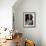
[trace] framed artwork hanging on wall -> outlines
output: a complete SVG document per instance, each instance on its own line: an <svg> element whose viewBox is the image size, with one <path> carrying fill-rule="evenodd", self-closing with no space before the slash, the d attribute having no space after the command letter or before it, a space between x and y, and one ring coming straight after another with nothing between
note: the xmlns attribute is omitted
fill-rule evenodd
<svg viewBox="0 0 46 46"><path fill-rule="evenodd" d="M23 26L26 27L30 27L31 28L36 27L36 13L34 12L24 12L23 15Z"/></svg>

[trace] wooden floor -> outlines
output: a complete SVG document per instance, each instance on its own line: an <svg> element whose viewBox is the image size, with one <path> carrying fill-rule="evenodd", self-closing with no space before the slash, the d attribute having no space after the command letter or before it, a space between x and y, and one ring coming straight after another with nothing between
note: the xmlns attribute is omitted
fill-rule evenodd
<svg viewBox="0 0 46 46"><path fill-rule="evenodd" d="M15 39L11 40L6 40L6 42L2 43L0 46L16 46L15 43Z"/></svg>

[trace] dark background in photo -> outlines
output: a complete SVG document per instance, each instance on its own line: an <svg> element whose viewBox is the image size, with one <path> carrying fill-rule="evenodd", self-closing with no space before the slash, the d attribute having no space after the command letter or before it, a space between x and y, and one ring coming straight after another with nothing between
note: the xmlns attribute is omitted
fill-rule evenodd
<svg viewBox="0 0 46 46"><path fill-rule="evenodd" d="M32 14L25 14L25 24L28 25L33 25L33 18Z"/></svg>

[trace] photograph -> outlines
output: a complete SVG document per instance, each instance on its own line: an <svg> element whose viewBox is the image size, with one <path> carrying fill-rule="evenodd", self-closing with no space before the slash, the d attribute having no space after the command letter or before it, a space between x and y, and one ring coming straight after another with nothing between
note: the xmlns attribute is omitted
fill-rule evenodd
<svg viewBox="0 0 46 46"><path fill-rule="evenodd" d="M36 25L36 13L34 12L24 12L24 27L35 27Z"/></svg>

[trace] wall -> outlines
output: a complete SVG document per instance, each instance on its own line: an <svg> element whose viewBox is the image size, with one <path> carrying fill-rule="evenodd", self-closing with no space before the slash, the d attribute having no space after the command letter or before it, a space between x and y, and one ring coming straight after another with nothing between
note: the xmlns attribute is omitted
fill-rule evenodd
<svg viewBox="0 0 46 46"><path fill-rule="evenodd" d="M41 38L42 42L42 46L46 46L46 0L43 1L43 0L41 2L41 36L42 40Z"/></svg>
<svg viewBox="0 0 46 46"><path fill-rule="evenodd" d="M0 27L6 27L10 29L12 29L12 8L13 4L17 1L15 0L0 0Z"/></svg>
<svg viewBox="0 0 46 46"><path fill-rule="evenodd" d="M15 22L14 21L15 25L15 28L19 31L17 32L22 32L23 34L23 36L26 40L26 38L29 39L34 40L36 44L36 46L41 46L41 32L40 34L41 30L41 0L23 0L19 5L17 2L17 8L15 4L13 7L13 10ZM36 27L34 28L24 28L23 25L23 12L36 12Z"/></svg>
<svg viewBox="0 0 46 46"><path fill-rule="evenodd" d="M13 16L12 11L12 7L16 1L17 0L0 0L0 31L1 33L2 31L4 32L0 34L1 37L0 38L5 38L5 34L6 36L11 34L9 32L9 31L6 32L2 30L5 30L3 29L5 27L9 29L10 31L12 29L12 14ZM1 29L2 26L3 28Z"/></svg>
<svg viewBox="0 0 46 46"><path fill-rule="evenodd" d="M39 32L41 34L41 42L42 42L42 46L46 46L46 36L45 35L46 35L46 0L41 0L41 18L39 19L40 16L37 15L36 18L37 18L37 20L40 20L41 19L41 22L40 23L41 23L41 30L39 26L40 24L38 24L38 21L37 21L37 25L36 28L34 28L32 29L32 28L29 28L28 29L23 27L23 17L22 17L23 16L23 13L21 13L22 15L19 14L19 16L18 17L16 16L15 20L16 20L15 23L17 24L16 22L17 22L17 18L19 20L18 22L19 22L19 24L18 25L16 25L16 27L18 31L20 31L23 32L25 36L24 37L27 36L26 33L31 35L31 40L34 37L34 40L37 42L38 45L38 42L37 41L38 39L40 39L40 35L39 35ZM4 27L4 26L9 28L9 27L12 28L12 7L14 5L14 3L17 4L17 3L15 3L16 2L16 0L0 0L0 26L3 26ZM16 5L16 7L14 7L14 11L16 10L17 11L17 9L16 9L17 8L17 6L19 7L19 5ZM21 6L22 8L21 7L22 11L22 12L25 7L27 7L27 6L25 6L23 7ZM31 7L30 6L27 8L27 11L29 10L29 12ZM33 10L34 11L35 8L32 8ZM40 12L37 12L37 14L40 13ZM23 5L27 5L23 3ZM36 35L38 33L37 38ZM38 3L38 5L40 4ZM39 8L40 6L38 6ZM38 29L36 30L36 28ZM35 1L32 1L35 2ZM35 5L35 4L32 4ZM38 9L40 9L38 8ZM19 17L19 19L18 18ZM19 24L21 24L19 25ZM21 28L19 29L19 28ZM37 31L37 30L39 30ZM25 32L25 31L27 31ZM38 37L39 36L39 38ZM31 0L30 1L31 1ZM19 2L19 1L18 1ZM25 1L24 1L25 2ZM37 1L36 1L37 2ZM40 1L39 1L40 2ZM19 3L18 3L19 4ZM29 4L28 4L29 5ZM31 5L31 4L30 4ZM30 8L29 7L30 7ZM22 9L23 8L23 9ZM28 9L29 8L29 9ZM24 11L25 11L25 10ZM21 18L21 19L20 18ZM19 19L20 19L20 20ZM22 19L22 20L21 19ZM19 21L20 21L20 22ZM18 26L19 26L19 27ZM35 33L36 33L36 34Z"/></svg>

